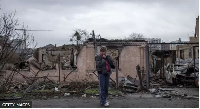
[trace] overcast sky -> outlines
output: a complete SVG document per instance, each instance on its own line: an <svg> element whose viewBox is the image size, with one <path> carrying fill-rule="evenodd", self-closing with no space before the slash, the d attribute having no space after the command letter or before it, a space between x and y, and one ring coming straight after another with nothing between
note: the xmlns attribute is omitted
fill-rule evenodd
<svg viewBox="0 0 200 109"><path fill-rule="evenodd" d="M199 0L0 0L1 12L6 13L17 11L16 17L21 25L23 24L32 30L54 30L52 31L42 31L28 32L34 35L38 43L38 47L47 45L48 44L58 44L56 45L70 44L69 40L69 36L74 33L74 29L85 29L89 32L95 31L95 34L100 34L103 38L114 39L128 37L132 33L139 33L143 34L147 38L161 38L163 41L168 42L178 40L179 37L183 40L189 40L189 36L193 35L194 33L196 18L199 14Z"/></svg>

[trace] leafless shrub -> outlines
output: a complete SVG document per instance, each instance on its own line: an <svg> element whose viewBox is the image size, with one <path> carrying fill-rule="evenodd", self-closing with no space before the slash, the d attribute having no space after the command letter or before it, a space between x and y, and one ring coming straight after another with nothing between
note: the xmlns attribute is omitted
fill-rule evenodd
<svg viewBox="0 0 200 109"><path fill-rule="evenodd" d="M0 72L4 67L5 65L11 58L15 53L19 46L21 45L22 41L19 34L16 33L14 29L15 29L16 26L18 26L18 21L15 17L15 13L17 12L12 12L14 13L7 14L3 14L0 18L0 48L1 48L0 51Z"/></svg>

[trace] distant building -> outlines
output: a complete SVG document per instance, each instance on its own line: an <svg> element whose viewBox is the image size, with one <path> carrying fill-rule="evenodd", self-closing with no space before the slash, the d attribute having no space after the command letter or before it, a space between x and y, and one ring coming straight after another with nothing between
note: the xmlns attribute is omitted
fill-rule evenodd
<svg viewBox="0 0 200 109"><path fill-rule="evenodd" d="M177 45L184 45L182 44L170 44L170 50L176 50L177 49ZM180 37L179 40L169 42L172 43L188 43L190 41L182 41Z"/></svg>
<svg viewBox="0 0 200 109"><path fill-rule="evenodd" d="M149 46L149 50L152 51L161 50L162 48L161 49L161 44L150 44ZM149 43L161 43L161 38L146 38L145 40Z"/></svg>
<svg viewBox="0 0 200 109"><path fill-rule="evenodd" d="M1 47L5 46L5 43L7 48L7 49L11 49L10 50L14 48L17 50L13 50L13 52L18 53L20 53L22 48L22 40L20 39L15 39L11 40L9 39L5 42L5 37L4 36L0 36L0 43L1 41L0 45L0 49L4 49Z"/></svg>
<svg viewBox="0 0 200 109"><path fill-rule="evenodd" d="M22 45L23 40L21 39L13 39L12 42L11 46L13 47L17 47L15 53L19 54L20 53L22 52L23 48L23 43Z"/></svg>
<svg viewBox="0 0 200 109"><path fill-rule="evenodd" d="M55 47L53 44L49 44L41 48L49 50L54 50L56 48L56 44Z"/></svg>
<svg viewBox="0 0 200 109"><path fill-rule="evenodd" d="M170 50L170 45L169 44L165 44L164 41L161 45L161 50Z"/></svg>

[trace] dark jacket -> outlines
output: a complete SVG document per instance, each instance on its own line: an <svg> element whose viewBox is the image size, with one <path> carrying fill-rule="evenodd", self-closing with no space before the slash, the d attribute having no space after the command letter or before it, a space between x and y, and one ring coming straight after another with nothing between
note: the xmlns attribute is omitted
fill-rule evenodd
<svg viewBox="0 0 200 109"><path fill-rule="evenodd" d="M98 55L95 57L96 65L96 70L97 70L99 74L111 74L111 68L114 69L115 67L113 63L113 62L112 58L108 55L107 54L106 58L104 58L100 55ZM109 71L107 71L106 66L106 60L107 60L109 68Z"/></svg>

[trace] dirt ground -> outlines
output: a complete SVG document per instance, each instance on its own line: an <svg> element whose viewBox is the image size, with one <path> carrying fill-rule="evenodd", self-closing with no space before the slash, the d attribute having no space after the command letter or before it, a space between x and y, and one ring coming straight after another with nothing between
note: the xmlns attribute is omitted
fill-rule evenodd
<svg viewBox="0 0 200 109"><path fill-rule="evenodd" d="M187 96L194 96L190 98L181 98L177 97L173 98L162 98L164 97L156 98L154 94L146 93L137 93L127 94L121 97L114 96L116 97L110 96L108 98L108 102L109 100L110 104L109 108L199 108L199 89L197 88L174 88L172 89L178 91L179 94L187 94ZM58 98L43 100L32 100L33 106L33 108L101 108L100 103L99 105L99 100L98 96L95 96L79 97L68 96L63 98Z"/></svg>
<svg viewBox="0 0 200 109"><path fill-rule="evenodd" d="M127 96L123 97L117 97L111 98L109 99L110 105L109 107L112 108L199 108L199 99L173 99L159 98L155 98L151 97L147 98L139 97L141 98L135 98L131 96ZM97 98L89 98L75 97L71 97L69 98L61 99L57 99L39 100L33 100L33 108L100 108L99 99Z"/></svg>

